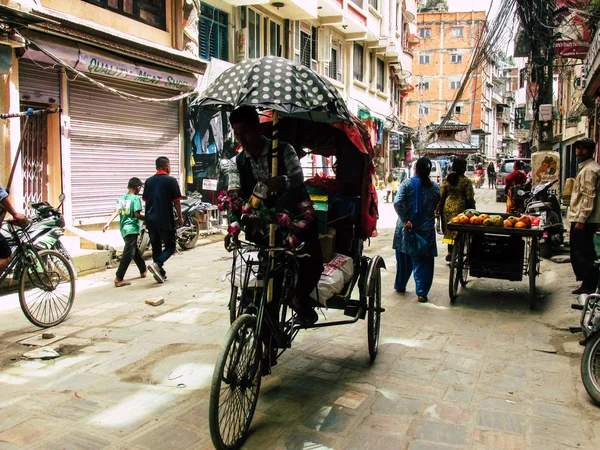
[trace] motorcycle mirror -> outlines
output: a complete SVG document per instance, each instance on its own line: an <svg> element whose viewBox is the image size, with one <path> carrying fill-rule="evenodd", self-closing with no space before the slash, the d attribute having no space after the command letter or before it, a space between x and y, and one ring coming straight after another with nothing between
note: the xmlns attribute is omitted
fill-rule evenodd
<svg viewBox="0 0 600 450"><path fill-rule="evenodd" d="M517 193L519 196L524 196L525 194L526 193L522 190L518 190Z"/></svg>
<svg viewBox="0 0 600 450"><path fill-rule="evenodd" d="M65 194L63 193L61 193L58 198L59 202L61 203L63 202L65 198Z"/></svg>

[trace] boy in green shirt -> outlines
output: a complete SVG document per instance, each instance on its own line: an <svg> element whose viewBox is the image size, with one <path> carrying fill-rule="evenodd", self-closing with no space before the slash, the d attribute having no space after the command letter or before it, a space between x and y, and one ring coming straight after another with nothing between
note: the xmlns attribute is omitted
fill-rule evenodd
<svg viewBox="0 0 600 450"><path fill-rule="evenodd" d="M137 245L138 237L140 233L140 220L144 220L144 216L141 214L142 208L141 198L139 197L139 193L143 184L139 178L133 177L128 181L128 193L119 198L116 203L116 208L103 228L104 232L108 230L111 222L118 216L120 216L120 230L125 243L119 266L116 273L116 277L114 281L115 287L120 287L130 285L130 282L123 280L132 258L139 269L141 278L146 278L146 267L140 251Z"/></svg>

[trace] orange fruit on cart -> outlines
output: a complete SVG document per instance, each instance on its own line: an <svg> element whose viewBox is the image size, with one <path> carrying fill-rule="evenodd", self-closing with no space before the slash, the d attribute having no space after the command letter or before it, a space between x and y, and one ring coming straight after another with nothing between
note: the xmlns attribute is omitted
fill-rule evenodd
<svg viewBox="0 0 600 450"><path fill-rule="evenodd" d="M469 219L469 223L473 225L477 225L479 222L479 217L477 216L473 216Z"/></svg>
<svg viewBox="0 0 600 450"><path fill-rule="evenodd" d="M527 228L527 225L522 221L518 221L514 224L514 228Z"/></svg>
<svg viewBox="0 0 600 450"><path fill-rule="evenodd" d="M508 219L505 219L503 223L504 223L504 227L512 227L514 226L512 221Z"/></svg>
<svg viewBox="0 0 600 450"><path fill-rule="evenodd" d="M520 222L523 222L526 226L528 229L531 225L531 220L528 215L527 217L526 215L521 217L517 220Z"/></svg>

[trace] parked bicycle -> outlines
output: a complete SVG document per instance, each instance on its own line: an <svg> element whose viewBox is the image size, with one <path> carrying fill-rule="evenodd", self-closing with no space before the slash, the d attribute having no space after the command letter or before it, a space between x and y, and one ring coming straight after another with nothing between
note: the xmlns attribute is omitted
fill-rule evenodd
<svg viewBox="0 0 600 450"><path fill-rule="evenodd" d="M44 328L55 326L60 323L66 318L72 307L75 295L75 276L72 266L67 258L57 251L48 249L38 250L29 232L33 224L28 224L22 227L13 220L7 222L7 228L10 234L8 242L12 250L12 260L0 276L0 284L12 273L13 280L19 280L19 300L22 311L26 317L32 324Z"/></svg>

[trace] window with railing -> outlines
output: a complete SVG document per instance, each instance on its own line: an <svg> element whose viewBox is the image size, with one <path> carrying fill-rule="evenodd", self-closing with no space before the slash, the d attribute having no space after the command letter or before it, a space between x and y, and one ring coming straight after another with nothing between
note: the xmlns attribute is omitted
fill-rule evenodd
<svg viewBox="0 0 600 450"><path fill-rule="evenodd" d="M459 28L451 28L451 36L454 37L463 37L463 28L461 27Z"/></svg>
<svg viewBox="0 0 600 450"><path fill-rule="evenodd" d="M430 55L419 55L419 64L430 64Z"/></svg>
<svg viewBox="0 0 600 450"><path fill-rule="evenodd" d="M429 106L421 105L418 109L418 114L421 115L426 115L430 113L430 108Z"/></svg>
<svg viewBox="0 0 600 450"><path fill-rule="evenodd" d="M450 89L455 90L460 88L461 86L461 81L450 81Z"/></svg>
<svg viewBox="0 0 600 450"><path fill-rule="evenodd" d="M131 18L138 21L166 31L166 0L82 0L100 7Z"/></svg>

